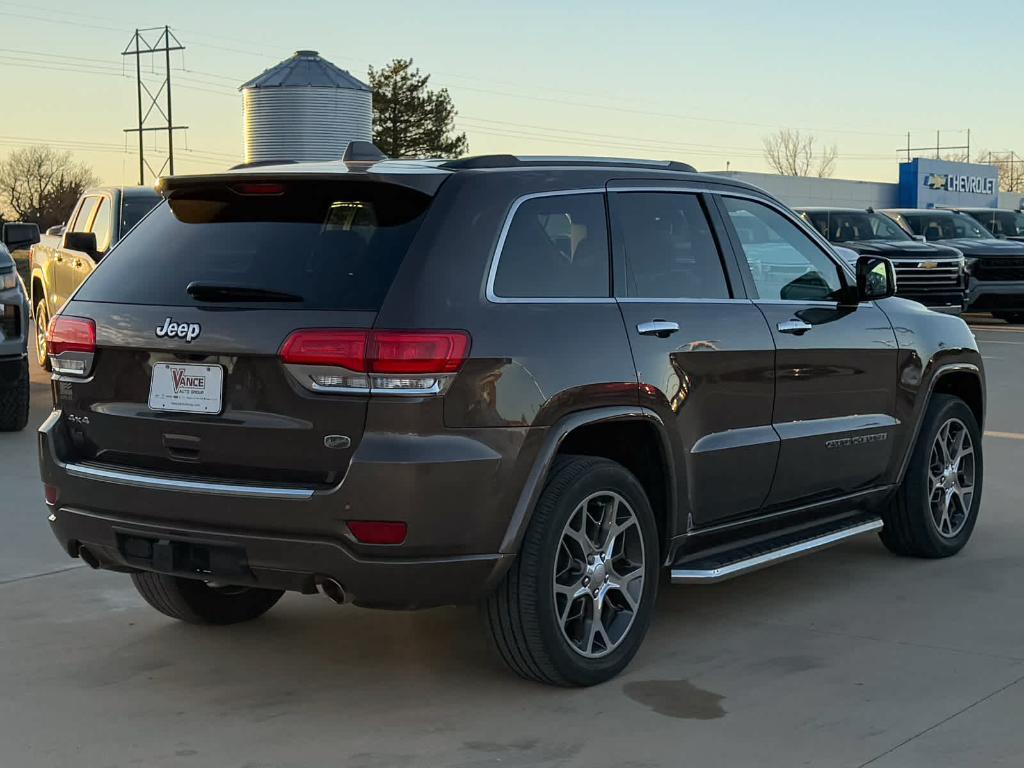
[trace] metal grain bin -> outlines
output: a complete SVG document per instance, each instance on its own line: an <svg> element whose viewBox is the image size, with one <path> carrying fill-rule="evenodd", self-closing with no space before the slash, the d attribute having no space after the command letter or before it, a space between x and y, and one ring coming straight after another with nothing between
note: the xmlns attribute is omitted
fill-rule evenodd
<svg viewBox="0 0 1024 768"><path fill-rule="evenodd" d="M342 157L349 142L355 140L372 141L372 91L367 85L323 58L315 51L298 51L294 55L241 86L243 96L244 154L246 162L283 160L314 161L338 160Z"/></svg>

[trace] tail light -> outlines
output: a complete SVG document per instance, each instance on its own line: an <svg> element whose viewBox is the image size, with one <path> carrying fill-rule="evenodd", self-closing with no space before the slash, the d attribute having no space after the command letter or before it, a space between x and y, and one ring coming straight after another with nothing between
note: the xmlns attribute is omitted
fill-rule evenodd
<svg viewBox="0 0 1024 768"><path fill-rule="evenodd" d="M96 326L92 319L61 315L57 315L52 319L47 332L47 351L53 370L58 373L80 376L86 376L91 370L96 348Z"/></svg>
<svg viewBox="0 0 1024 768"><path fill-rule="evenodd" d="M364 391L397 394L437 394L443 391L451 377L461 369L469 352L471 336L463 331L415 331L310 329L293 332L285 342L279 354L280 358L302 384L316 391Z"/></svg>

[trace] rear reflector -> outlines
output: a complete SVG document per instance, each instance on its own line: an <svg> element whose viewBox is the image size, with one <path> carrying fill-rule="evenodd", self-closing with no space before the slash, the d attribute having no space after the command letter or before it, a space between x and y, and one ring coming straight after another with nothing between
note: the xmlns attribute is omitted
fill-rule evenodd
<svg viewBox="0 0 1024 768"><path fill-rule="evenodd" d="M47 334L47 348L48 354L54 356L69 352L94 353L96 348L96 329L95 322L91 319L69 316L57 315L51 321Z"/></svg>
<svg viewBox="0 0 1024 768"><path fill-rule="evenodd" d="M46 484L44 486L44 495L45 503L49 506L55 506L59 497L59 490L57 486Z"/></svg>
<svg viewBox="0 0 1024 768"><path fill-rule="evenodd" d="M290 335L282 347L279 356L287 364L334 366L360 373L411 375L456 373L464 363L470 347L470 335L463 331L416 331L312 329L297 331Z"/></svg>
<svg viewBox="0 0 1024 768"><path fill-rule="evenodd" d="M347 525L355 538L361 543L370 544L383 544L394 545L403 543L406 537L407 527L405 522L377 521L348 521Z"/></svg>

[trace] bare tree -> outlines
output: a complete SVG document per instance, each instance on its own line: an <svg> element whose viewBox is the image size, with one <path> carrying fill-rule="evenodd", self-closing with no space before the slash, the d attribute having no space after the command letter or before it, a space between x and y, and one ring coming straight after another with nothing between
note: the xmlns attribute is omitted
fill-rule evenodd
<svg viewBox="0 0 1024 768"><path fill-rule="evenodd" d="M838 154L838 150L835 144L825 146L819 151L815 151L816 139L812 136L804 136L799 130L784 128L763 138L764 157L772 168L779 174L794 176L815 176L827 179L833 175Z"/></svg>
<svg viewBox="0 0 1024 768"><path fill-rule="evenodd" d="M75 162L70 152L62 151L46 145L35 145L12 151L0 164L0 207L15 220L34 222L44 231L49 227L63 222L81 193L88 187L97 183L95 175L87 165Z"/></svg>
<svg viewBox="0 0 1024 768"><path fill-rule="evenodd" d="M995 152L983 151L977 156L979 162L996 166L999 172L999 183L1001 191L1018 193L1024 191L1024 159L1012 151L1002 152Z"/></svg>

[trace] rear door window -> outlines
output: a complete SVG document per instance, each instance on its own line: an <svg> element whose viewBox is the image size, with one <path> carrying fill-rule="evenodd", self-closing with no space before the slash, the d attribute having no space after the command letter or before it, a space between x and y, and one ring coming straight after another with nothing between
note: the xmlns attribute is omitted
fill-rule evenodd
<svg viewBox="0 0 1024 768"><path fill-rule="evenodd" d="M104 260L76 297L88 301L175 306L205 305L185 292L192 282L290 294L292 302L261 301L257 303L292 308L378 310L430 204L429 195L381 183L296 182L282 185L206 186L174 193Z"/></svg>
<svg viewBox="0 0 1024 768"><path fill-rule="evenodd" d="M616 252L621 254L622 286L617 288L617 294L627 298L672 299L680 298L723 299L731 297L718 247L699 196L693 194L658 192L628 192L611 194L609 201Z"/></svg>
<svg viewBox="0 0 1024 768"><path fill-rule="evenodd" d="M504 237L494 278L493 291L496 296L510 298L608 298L610 294L610 269L604 196L600 193L569 193L528 198L517 207Z"/></svg>
<svg viewBox="0 0 1024 768"><path fill-rule="evenodd" d="M101 254L107 251L111 242L111 204L109 198L103 197L99 199L98 207L89 231L93 232L96 236L97 248L97 252Z"/></svg>

